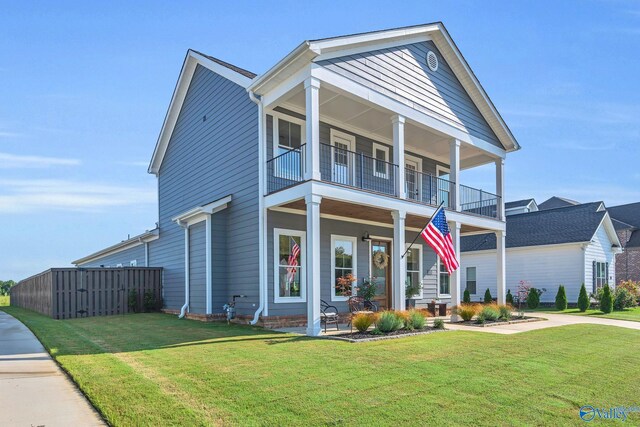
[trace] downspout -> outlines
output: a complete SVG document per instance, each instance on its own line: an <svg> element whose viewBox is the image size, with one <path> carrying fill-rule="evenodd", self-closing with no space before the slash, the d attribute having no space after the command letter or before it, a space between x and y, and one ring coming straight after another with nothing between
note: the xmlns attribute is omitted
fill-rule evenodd
<svg viewBox="0 0 640 427"><path fill-rule="evenodd" d="M258 223L259 227L259 288L259 306L255 312L250 324L255 325L258 321L261 313L267 314L266 301L267 290L266 289L267 284L265 279L266 275L264 273L266 266L266 217L264 207L264 181L265 155L265 148L263 116L263 105L262 100L257 97L252 90L248 92L251 101L257 104L258 108L258 129L259 133L258 138L259 143L258 152L259 163L258 167L259 181L258 189L259 211L259 219Z"/></svg>
<svg viewBox="0 0 640 427"><path fill-rule="evenodd" d="M189 228L187 224L181 223L179 224L184 228L185 232L185 300L184 304L181 309L180 313L179 318L183 318L186 314L189 307L189 296L190 288L189 284L190 280L189 267L189 244L190 246L189 237Z"/></svg>

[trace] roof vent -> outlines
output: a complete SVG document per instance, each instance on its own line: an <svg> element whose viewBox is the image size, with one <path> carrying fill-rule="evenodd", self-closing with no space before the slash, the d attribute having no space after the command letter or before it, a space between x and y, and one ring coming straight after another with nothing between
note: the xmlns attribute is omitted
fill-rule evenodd
<svg viewBox="0 0 640 427"><path fill-rule="evenodd" d="M438 59L436 55L433 51L428 51L427 55L426 56L426 61L428 66L430 70L434 72L437 71L438 67Z"/></svg>

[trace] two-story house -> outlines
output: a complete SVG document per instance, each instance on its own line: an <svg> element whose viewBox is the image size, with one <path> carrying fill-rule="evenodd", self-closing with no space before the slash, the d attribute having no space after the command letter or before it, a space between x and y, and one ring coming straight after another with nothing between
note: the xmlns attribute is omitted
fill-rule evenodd
<svg viewBox="0 0 640 427"><path fill-rule="evenodd" d="M431 249L419 240L403 258L407 246L421 230L440 203L444 203L457 252L462 234L493 233L497 237L496 271L498 300L505 299L504 163L507 153L520 149L517 142L441 22L304 42L261 76L189 49L148 170L158 177L159 229L118 245L114 251L103 251L76 261L80 266L103 265L105 261L128 264L135 250L140 259L143 245L147 265L164 267L164 303L166 310L188 315L216 316L222 312L222 305L236 295L238 317L266 325L306 323L308 335L319 335L321 298L347 312L346 295L335 283L350 273L360 282L371 277L377 287L376 299L382 308L404 309L406 298L413 298L418 306L438 297L460 303L460 273L448 275ZM460 170L489 164L495 166L496 194L460 182ZM423 289L416 295L405 295L406 281L420 281Z"/></svg>

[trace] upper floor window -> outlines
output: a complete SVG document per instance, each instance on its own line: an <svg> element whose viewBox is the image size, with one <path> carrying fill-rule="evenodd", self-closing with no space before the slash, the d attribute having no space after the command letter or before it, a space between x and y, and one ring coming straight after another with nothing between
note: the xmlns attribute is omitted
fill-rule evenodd
<svg viewBox="0 0 640 427"><path fill-rule="evenodd" d="M374 143L372 152L374 160L373 171L375 176L383 178L387 178L388 174L389 148L385 146L378 144Z"/></svg>
<svg viewBox="0 0 640 427"><path fill-rule="evenodd" d="M273 157L283 154L288 151L294 149L299 149L302 144L302 128L301 124L291 122L280 118L276 118L277 122L277 143L276 150Z"/></svg>
<svg viewBox="0 0 640 427"><path fill-rule="evenodd" d="M273 158L277 158L273 164L273 171L274 175L280 178L297 181L302 179L303 161L300 149L304 142L304 121L296 119L292 117L273 114Z"/></svg>

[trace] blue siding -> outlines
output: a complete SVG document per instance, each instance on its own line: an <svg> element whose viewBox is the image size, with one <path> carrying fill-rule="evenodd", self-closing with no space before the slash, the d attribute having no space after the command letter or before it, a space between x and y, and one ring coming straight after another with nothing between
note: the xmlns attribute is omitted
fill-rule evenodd
<svg viewBox="0 0 640 427"><path fill-rule="evenodd" d="M190 247L189 250L189 269L190 273L189 278L190 293L189 306L190 313L199 313L204 314L206 307L206 223L203 221L191 226L189 230Z"/></svg>
<svg viewBox="0 0 640 427"><path fill-rule="evenodd" d="M136 260L138 267L145 267L145 256L144 243L139 245L98 259L94 261L83 264L79 264L79 267L98 267L102 266L109 267L116 267L119 263L123 266L129 266L132 260Z"/></svg>
<svg viewBox="0 0 640 427"><path fill-rule="evenodd" d="M226 213L228 220L225 226L217 226L215 235L224 235L227 246L223 254L219 249L215 266L222 264L228 269L233 266L233 293L242 293L248 296L237 304L238 314L252 314L259 301L258 272L258 108L249 98L244 88L198 65L196 69L158 175L160 238L153 242L150 251L150 265L164 266L164 300L166 308L179 309L184 301L184 230L170 219L194 207L206 204L230 194L234 197ZM228 300L231 294L224 275L218 276L213 277L226 282L214 282L214 288L218 298Z"/></svg>

